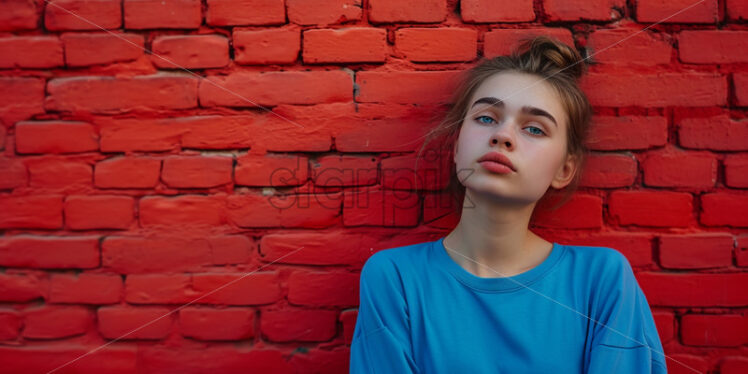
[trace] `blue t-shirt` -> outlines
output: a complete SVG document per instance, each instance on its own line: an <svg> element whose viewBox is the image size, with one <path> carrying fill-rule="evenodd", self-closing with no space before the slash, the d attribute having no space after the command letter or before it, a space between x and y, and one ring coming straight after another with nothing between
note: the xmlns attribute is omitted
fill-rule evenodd
<svg viewBox="0 0 748 374"><path fill-rule="evenodd" d="M350 365L351 373L604 373L667 373L664 353L647 300L638 284L628 260L617 250L606 247L564 245L554 242L549 256L534 268L511 277L499 278L478 277L464 269L449 256L441 239L383 250L372 255L362 267L360 279L360 303L351 346Z"/></svg>

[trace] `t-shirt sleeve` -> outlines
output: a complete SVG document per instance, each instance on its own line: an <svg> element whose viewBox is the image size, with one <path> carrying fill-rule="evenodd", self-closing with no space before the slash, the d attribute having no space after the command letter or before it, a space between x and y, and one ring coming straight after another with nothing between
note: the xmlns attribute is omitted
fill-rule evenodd
<svg viewBox="0 0 748 374"><path fill-rule="evenodd" d="M635 277L629 262L620 252L615 251L614 258L606 268L598 284L599 288L594 291L596 295L591 315L594 330L587 373L591 374L602 373L625 373L658 374L667 373L663 350L648 302Z"/></svg>
<svg viewBox="0 0 748 374"><path fill-rule="evenodd" d="M410 325L406 300L400 274L389 258L377 252L368 259L361 271L359 292L360 302L351 346L349 371L351 374L366 373L421 373L414 361L410 336Z"/></svg>

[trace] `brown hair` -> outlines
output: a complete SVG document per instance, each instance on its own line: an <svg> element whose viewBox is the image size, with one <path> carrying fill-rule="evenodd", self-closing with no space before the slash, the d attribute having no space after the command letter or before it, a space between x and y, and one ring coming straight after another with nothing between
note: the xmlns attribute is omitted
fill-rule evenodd
<svg viewBox="0 0 748 374"><path fill-rule="evenodd" d="M565 196L550 210L554 210L569 200L578 187L588 151L585 144L592 115L592 109L586 96L578 85L578 81L588 68L577 50L552 37L546 36L530 36L520 39L518 48L507 55L483 59L475 66L463 72L459 77L459 82L447 107L446 114L440 112L436 120L438 124L429 132L416 157L416 170L420 158L427 144L438 138L440 141L436 152L449 161L450 169L449 189L458 203L457 210L461 209L465 188L457 179L453 155L453 150L463 122L468 113L469 101L476 89L488 78L497 73L512 71L533 74L543 78L558 94L567 117L567 154L577 157L579 165L571 182L564 188Z"/></svg>

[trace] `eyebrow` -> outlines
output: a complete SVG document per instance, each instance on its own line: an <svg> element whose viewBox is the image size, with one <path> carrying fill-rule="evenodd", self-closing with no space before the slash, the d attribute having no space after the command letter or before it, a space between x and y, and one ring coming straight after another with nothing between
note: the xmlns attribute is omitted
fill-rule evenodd
<svg viewBox="0 0 748 374"><path fill-rule="evenodd" d="M528 106L523 106L520 111L528 115L541 116L548 118L556 127L559 127L555 119L551 114L544 110L536 107ZM504 108L504 102L498 98L492 97L484 97L477 100L472 104L471 109L476 105L483 103L500 108Z"/></svg>

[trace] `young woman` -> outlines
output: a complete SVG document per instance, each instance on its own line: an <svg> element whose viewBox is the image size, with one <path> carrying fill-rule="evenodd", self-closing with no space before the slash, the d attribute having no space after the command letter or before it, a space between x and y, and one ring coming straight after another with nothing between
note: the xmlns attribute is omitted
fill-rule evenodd
<svg viewBox="0 0 748 374"><path fill-rule="evenodd" d="M351 346L350 373L667 373L663 350L646 297L638 285L628 260L617 250L606 247L566 245L547 241L527 229L536 204L551 187L556 190L567 189L566 201L577 185L587 150L584 143L591 116L590 104L576 83L586 69L579 52L556 39L540 36L524 41L512 55L487 59L468 71L457 90L450 110L435 132L446 136L456 178L465 189L459 224L447 235L437 240L378 251L367 260L361 272L359 311Z"/></svg>

